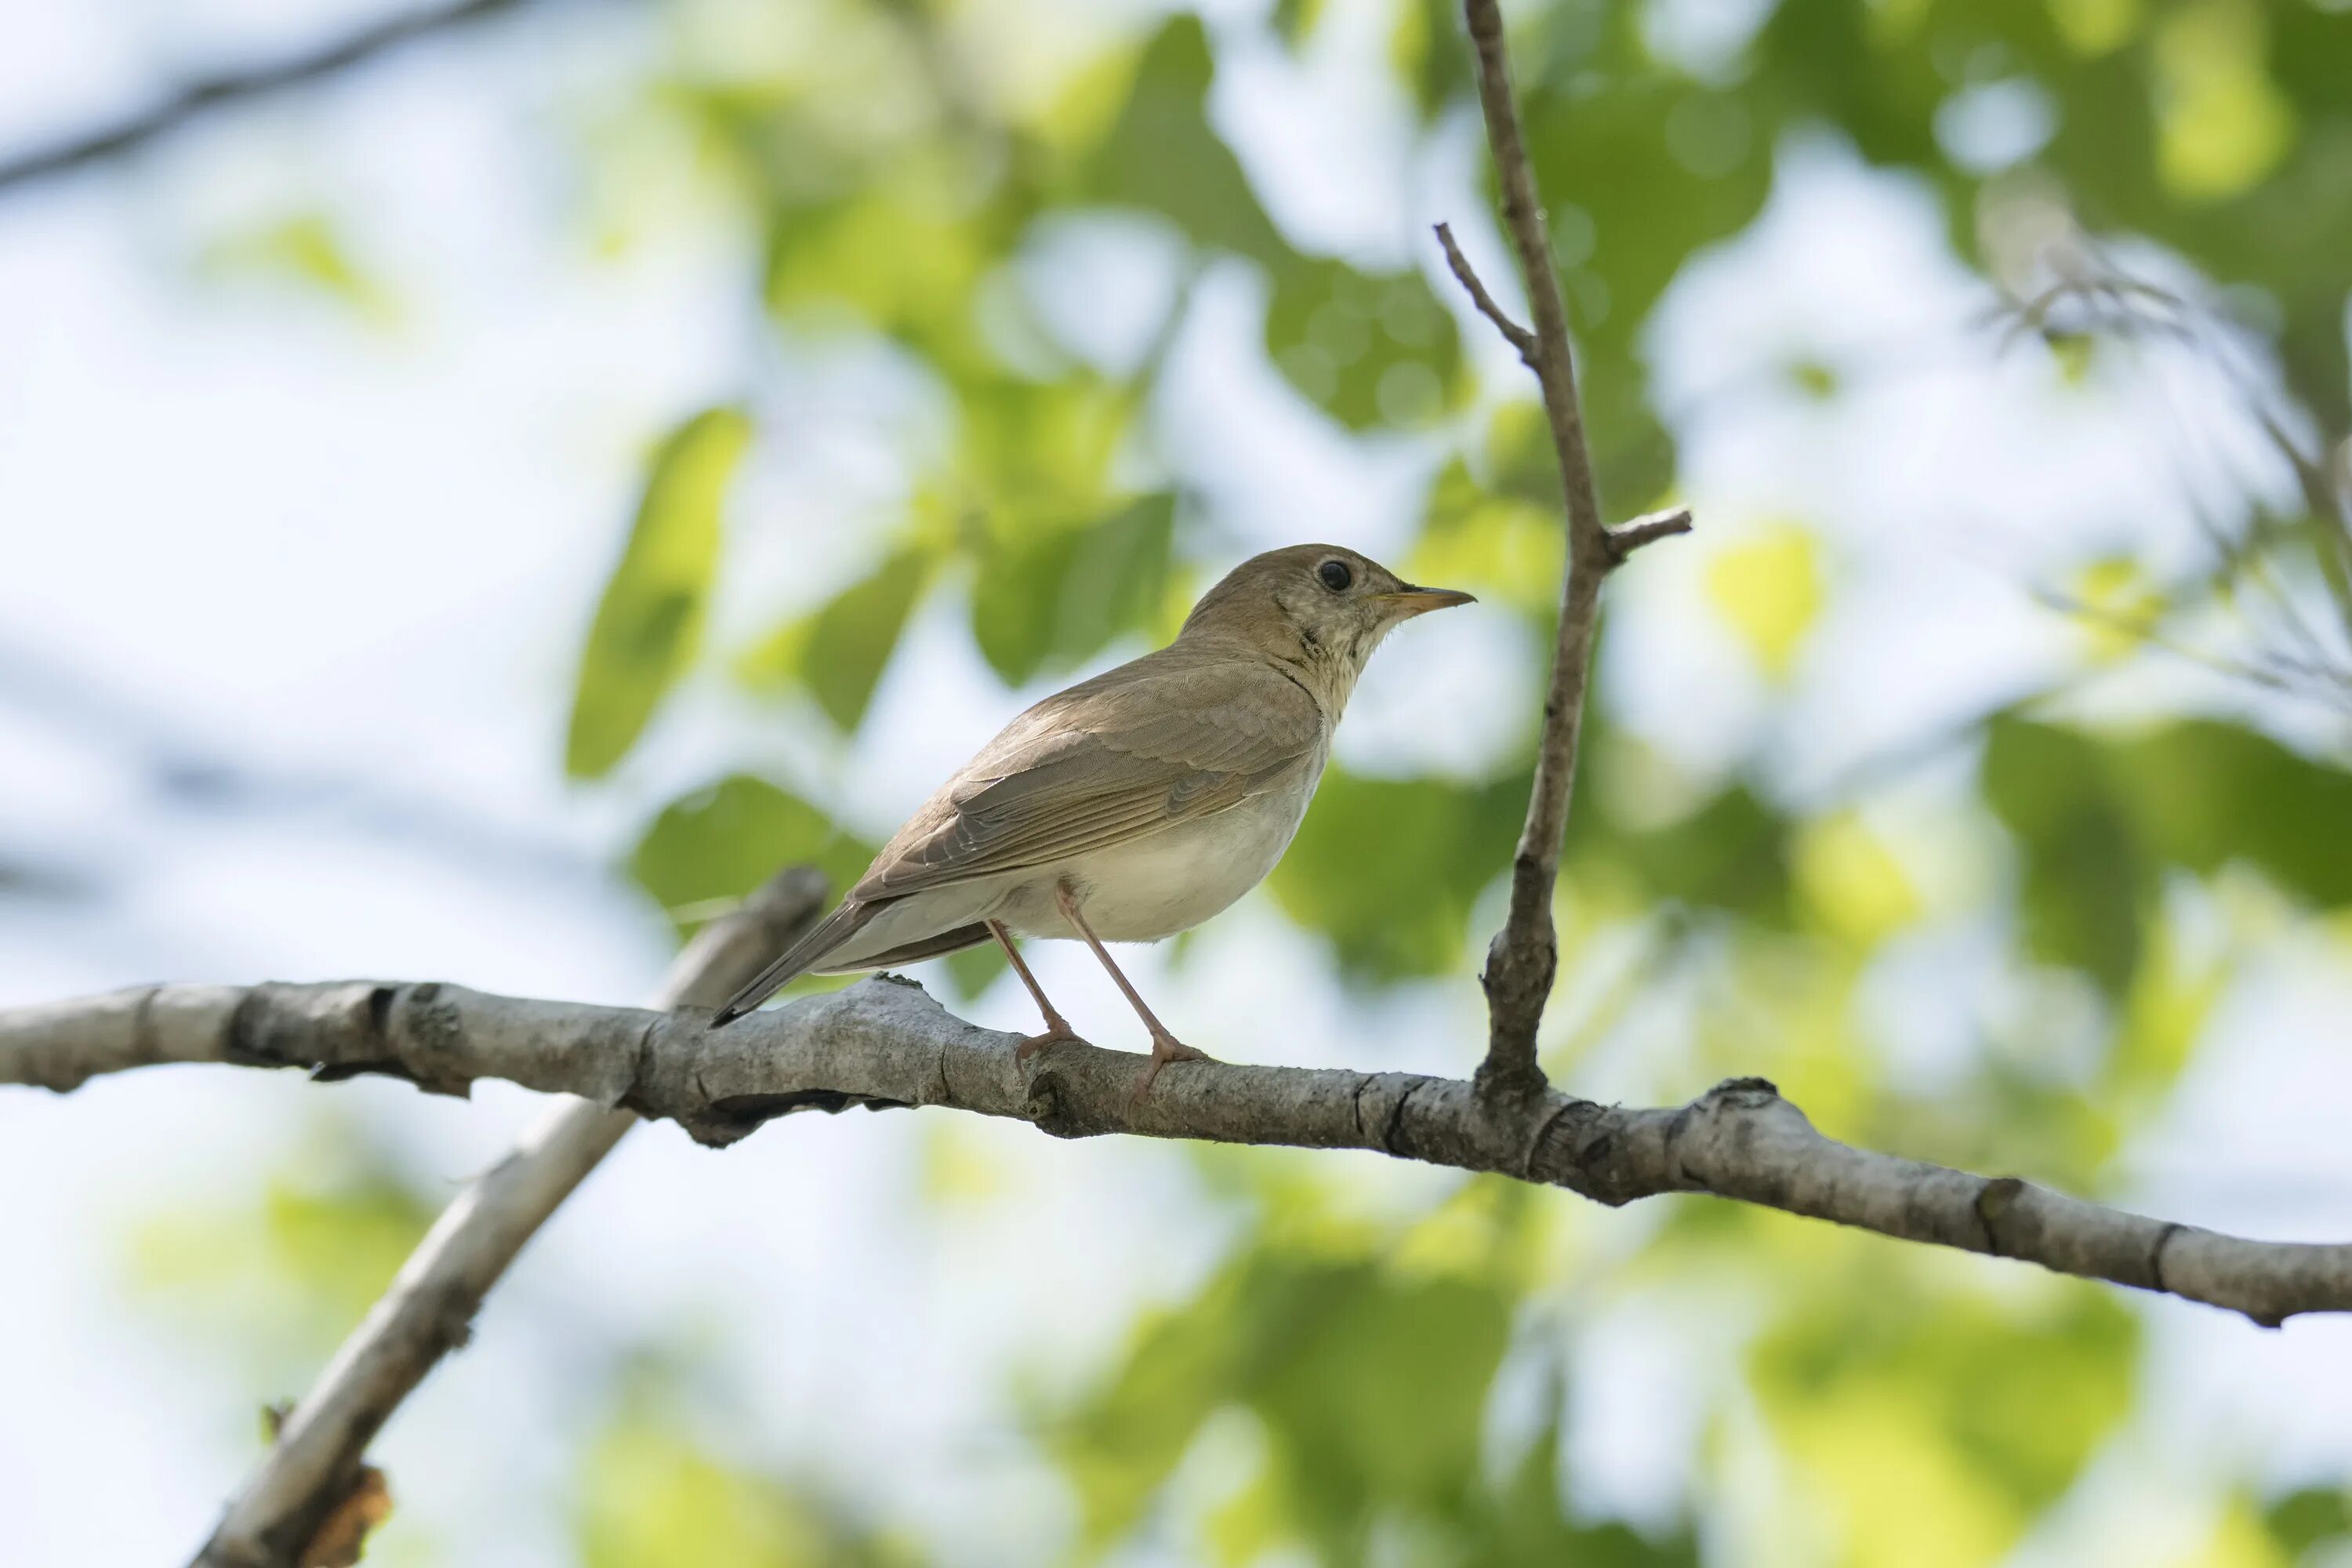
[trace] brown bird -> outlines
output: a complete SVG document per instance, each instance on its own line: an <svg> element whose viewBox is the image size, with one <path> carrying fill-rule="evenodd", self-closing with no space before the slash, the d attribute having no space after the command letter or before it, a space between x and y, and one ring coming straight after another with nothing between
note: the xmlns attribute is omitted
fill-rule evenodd
<svg viewBox="0 0 2352 1568"><path fill-rule="evenodd" d="M1341 547L1306 543L1245 560L1205 594L1169 646L1051 696L1024 712L934 795L886 845L842 904L719 1010L718 1026L741 1016L802 973L838 973L906 963L995 939L1037 1004L1047 1029L1023 1041L1017 1057L1077 1036L1048 999L1011 940L1013 935L1086 941L1146 1025L1153 1053L1134 1091L1140 1097L1168 1062L1209 1059L1178 1039L1152 1013L1102 944L1164 939L1218 914L1265 878L1293 838L1328 760L1333 730L1371 652L1399 623L1427 611L1472 602L1465 592L1412 586L1368 558Z"/></svg>

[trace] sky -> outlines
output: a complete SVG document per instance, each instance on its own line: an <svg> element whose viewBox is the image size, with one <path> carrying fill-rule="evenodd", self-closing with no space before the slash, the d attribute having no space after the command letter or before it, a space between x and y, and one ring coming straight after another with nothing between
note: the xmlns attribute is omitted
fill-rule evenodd
<svg viewBox="0 0 2352 1568"><path fill-rule="evenodd" d="M1003 692L942 600L912 628L856 746L811 760L707 689L689 691L610 791L569 790L558 765L572 666L650 441L677 413L742 388L809 418L806 449L759 457L743 503L761 534L720 619L819 599L872 560L908 416L884 372L745 363L741 236L683 225L614 257L586 257L559 146L566 105L640 42L618 7L553 7L218 122L131 162L0 198L0 847L75 897L0 899L0 1005L153 980L405 976L624 1004L646 995L668 957L667 921L607 868L651 805L723 764L812 767L883 831L1031 695ZM1938 733L2072 660L2080 637L2032 596L2104 549L2185 561L2198 546L2165 433L2218 401L2190 366L2080 390L1983 341L1984 289L1949 255L1927 197L1822 139L1798 139L1756 230L1690 265L1653 342L1701 534L1619 579L1622 643L1601 695L1632 725L1698 771L1750 763L1793 800ZM1070 1505L1016 1429L1021 1386L1072 1386L1116 1349L1139 1304L1178 1297L1213 1266L1236 1219L1162 1152L1108 1140L1064 1145L1013 1126L856 1115L793 1118L721 1156L664 1127L636 1132L492 1299L471 1347L405 1408L380 1447L404 1514L464 1563L562 1563L571 1359L678 1331L726 1347L732 1386L774 1458L856 1491L878 1473L900 1478L891 1503L978 1563L1013 1563ZM170 1559L194 1546L251 1455L241 1376L194 1354L202 1334L128 1297L123 1235L158 1198L235 1202L289 1161L320 1159L320 1100L453 1192L537 1113L533 1097L493 1086L461 1104L378 1083L320 1089L288 1075L172 1068L0 1104L0 1543L12 1568ZM2170 1115L2128 1158L2152 1212L2266 1234L2340 1234L2352 1173L2338 1117L2348 986L2335 947L2289 931L2234 994ZM2020 1561L2124 1563L2219 1506L2200 1479L2229 1456L2284 1482L2339 1470L2352 1446L2352 1328L2308 1321L2274 1335L2179 1304L2135 1301L2155 1338L2147 1415ZM1160 425L1168 442L1222 454L1215 511L1234 552L1319 534L1381 553L1409 540L1426 452L1352 445L1290 401L1255 352L1261 286L1236 266L1202 285ZM1350 86L1370 36L1338 27L1304 66L1236 47L1216 107L1278 215L1335 249L1429 260L1422 225L1465 204L1476 131L1459 121L1412 150L1391 104ZM1466 977L1354 999L1261 894L1204 930L1177 977L1160 951L1135 961L1145 991L1181 996L1179 1031L1255 1059L1460 1072L1480 1013ZM196 65L329 34L372 6L272 0L18 1L0 27L0 149L105 114ZM1733 1362L1677 1354L1717 1320L1633 1300L1586 1320L1571 1458L1603 1507L1661 1517ZM1477 771L1510 748L1532 700L1517 631L1465 615L1411 627L1368 676L1340 736L1341 758L1369 772ZM1840 547L1830 613L1785 686L1762 678L1730 633L1692 635L1709 560L1793 516ZM208 246L292 190L332 202L394 290L381 323L207 266ZM1986 988L1988 945L1960 920L1899 953L1885 1026L1925 1083L1947 1068L1969 1009L2033 1003ZM2119 675L2086 702L2239 709L2243 692L2189 665ZM1045 279L1088 267L1148 300L1149 245L1080 232L1037 263ZM1077 949L1049 945L1032 959L1074 1018L1125 1020L1122 1003ZM1599 1094L1689 1095L1643 1058L1639 1019L1574 1088ZM1829 408L1750 386L1798 350L1872 387ZM916 1200L958 1147L989 1164L1002 1201L941 1208ZM1444 1178L1361 1157L1366 1203L1405 1202ZM1930 763L1872 807L1946 812L1952 777ZM2201 416L2214 448L2189 459L2263 478L2251 438ZM1018 990L1002 984L966 1011L993 1026L1027 1026ZM1466 235L1489 279L1506 275L1491 226Z"/></svg>

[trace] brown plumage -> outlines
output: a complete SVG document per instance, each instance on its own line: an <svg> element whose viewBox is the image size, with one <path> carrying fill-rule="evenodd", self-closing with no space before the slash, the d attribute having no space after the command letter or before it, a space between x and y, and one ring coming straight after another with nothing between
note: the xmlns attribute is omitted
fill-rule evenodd
<svg viewBox="0 0 2352 1568"><path fill-rule="evenodd" d="M1300 544L1244 561L1201 598L1172 644L1049 697L1019 716L930 798L886 845L842 905L719 1011L719 1024L741 1016L802 972L842 973L936 955L994 938L1003 942L1050 1026L1031 1046L1073 1037L1011 946L1010 934L1087 940L1146 1020L1156 1047L1139 1093L1163 1062L1196 1056L1159 1025L1101 947L1100 941L1152 941L1188 928L1223 910L1264 877L1295 832L1328 756L1330 736L1370 652L1397 623L1426 610L1467 601L1468 595L1411 587L1369 559L1338 546Z"/></svg>

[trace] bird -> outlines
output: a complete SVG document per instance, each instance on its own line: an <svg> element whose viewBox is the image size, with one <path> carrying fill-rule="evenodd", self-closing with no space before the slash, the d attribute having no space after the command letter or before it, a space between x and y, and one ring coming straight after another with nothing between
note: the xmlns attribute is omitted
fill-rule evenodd
<svg viewBox="0 0 2352 1568"><path fill-rule="evenodd" d="M1462 591L1414 585L1358 552L1329 544L1297 544L1245 559L1202 595L1170 644L1042 700L1010 722L906 822L835 910L738 992L713 1017L714 1028L748 1014L795 977L887 968L994 941L1003 948L1046 1026L1016 1046L1015 1062L1078 1035L1045 995L1013 938L1082 940L1146 1026L1152 1052L1132 1091L1139 1101L1169 1064L1213 1059L1178 1039L1145 1002L1104 944L1162 940L1219 914L1265 878L1294 838L1328 759L1334 730L1373 650L1405 619L1475 600Z"/></svg>

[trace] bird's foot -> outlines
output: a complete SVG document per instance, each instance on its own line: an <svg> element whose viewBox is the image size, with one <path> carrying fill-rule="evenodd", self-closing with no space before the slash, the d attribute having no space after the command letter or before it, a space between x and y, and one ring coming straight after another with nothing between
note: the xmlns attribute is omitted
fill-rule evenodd
<svg viewBox="0 0 2352 1568"><path fill-rule="evenodd" d="M1139 1075L1130 1095L1130 1105L1138 1104L1145 1098L1161 1069L1172 1062L1213 1062L1214 1058L1165 1033L1154 1035L1151 1057Z"/></svg>
<svg viewBox="0 0 2352 1568"><path fill-rule="evenodd" d="M1055 1045L1065 1042L1086 1043L1065 1020L1056 1017L1048 1019L1048 1028L1043 1033L1024 1037L1015 1048L1015 1066L1024 1065L1035 1054Z"/></svg>

